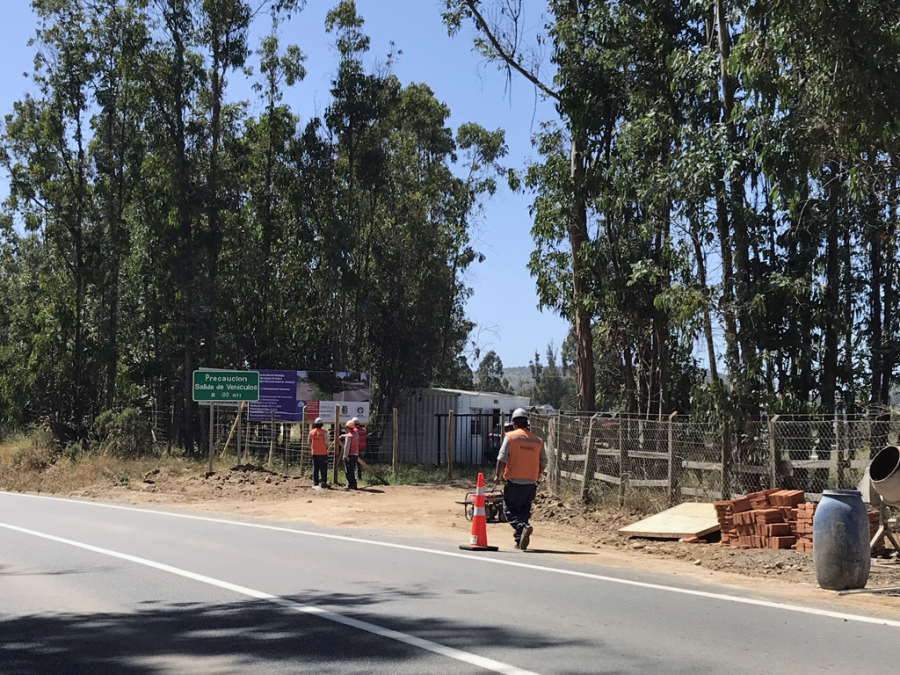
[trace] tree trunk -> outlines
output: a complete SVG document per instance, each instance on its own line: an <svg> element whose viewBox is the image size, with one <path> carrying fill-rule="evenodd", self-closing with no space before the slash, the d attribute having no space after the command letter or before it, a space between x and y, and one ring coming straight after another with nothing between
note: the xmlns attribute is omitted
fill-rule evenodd
<svg viewBox="0 0 900 675"><path fill-rule="evenodd" d="M710 313L710 306L709 289L707 281L704 253L696 231L691 227L690 234L696 258L698 281L705 299L703 310L703 328L707 351L707 356L709 364L709 374L711 382L715 383L719 382L716 359L715 344Z"/></svg>
<svg viewBox="0 0 900 675"><path fill-rule="evenodd" d="M881 381L883 373L882 364L884 348L882 337L882 275L881 266L882 254L880 242L883 235L883 229L878 221L877 208L874 195L870 195L865 221L869 235L870 285L870 311L868 328L870 336L870 364L871 380L870 399L874 404L880 401L882 388ZM852 321L848 329L852 330Z"/></svg>
<svg viewBox="0 0 900 675"><path fill-rule="evenodd" d="M740 343L741 352L745 363L749 361L755 353L755 344L752 337L752 326L749 314L750 287L749 239L743 214L745 201L744 179L743 172L736 168L738 175L728 179L730 190L732 247L734 252L734 274L733 279L736 303L736 317L739 321L735 326L735 337ZM729 149L733 152L737 152L739 139L736 126L733 119L736 84L728 72L728 61L730 57L731 41L730 31L725 14L724 0L715 0L719 53L721 87L722 121L725 126ZM725 176L723 167L721 174L721 187L724 193ZM727 209L719 213L720 218L727 213Z"/></svg>
<svg viewBox="0 0 900 675"><path fill-rule="evenodd" d="M215 367L217 358L217 310L218 306L217 281L219 250L221 238L220 227L218 170L218 156L221 133L221 111L224 74L220 72L221 68L221 42L218 37L218 31L214 25L212 43L211 93L212 98L211 123L210 127L211 139L208 186L209 192L209 208L208 212L209 228L207 243L208 272L207 301L206 359L208 367Z"/></svg>
<svg viewBox="0 0 900 675"><path fill-rule="evenodd" d="M839 383L843 383L843 391L852 392L856 390L854 379L853 357L854 331L853 304L854 300L852 258L853 245L849 228L843 228L843 244L841 254L842 270L841 268L842 290L844 302L842 326L844 331L844 360L839 369L840 378ZM836 395L842 391L840 384L836 391Z"/></svg>
<svg viewBox="0 0 900 675"><path fill-rule="evenodd" d="M839 163L832 160L829 164L829 174L827 184L828 203L826 249L826 283L823 312L825 352L823 358L823 368L820 392L820 403L824 411L829 413L833 412L836 390L838 359L838 324L840 317L839 303L840 277L839 252L839 206L841 183Z"/></svg>
<svg viewBox="0 0 900 675"><path fill-rule="evenodd" d="M172 117L175 125L172 130L175 155L175 191L177 196L178 238L180 242L178 255L179 263L176 274L183 297L181 309L182 315L183 363L182 438L185 449L189 454L193 452L194 442L192 384L192 375L194 367L194 289L196 278L193 244L192 217L190 198L190 171L188 165L185 116L186 108L184 86L184 72L186 65L186 49L180 32L174 21L171 33L175 48L173 70L173 104Z"/></svg>
<svg viewBox="0 0 900 675"><path fill-rule="evenodd" d="M736 379L740 377L740 356L738 347L737 326L734 312L733 271L732 250L724 180L724 167L719 167L718 173L716 197L717 225L719 237L722 272L722 287L721 304L724 327L724 335L726 346L726 366L731 387L733 388Z"/></svg>
<svg viewBox="0 0 900 675"><path fill-rule="evenodd" d="M898 194L897 176L893 174L890 178L890 186L888 194L888 204L889 214L887 222L884 243L882 251L885 262L885 271L883 281L884 290L883 327L882 337L886 346L881 361L882 372L880 377L881 387L879 395L879 402L886 406L890 404L890 391L896 358L895 337L896 324L894 316L895 306L895 285L896 265L895 260L897 224ZM895 172L895 166L892 160L890 171Z"/></svg>
<svg viewBox="0 0 900 675"><path fill-rule="evenodd" d="M638 407L633 359L634 355L630 347L626 346L623 350L623 365L626 408L627 412L633 414L637 412Z"/></svg>
<svg viewBox="0 0 900 675"><path fill-rule="evenodd" d="M585 161L583 156L584 145L582 140L573 135L571 147L570 166L573 194L573 206L568 230L572 254L574 316L576 333L576 374L578 405L581 411L592 412L595 408L595 374L592 330L590 313L584 308L584 289L582 263L582 246L589 241L587 225L587 207L584 197Z"/></svg>

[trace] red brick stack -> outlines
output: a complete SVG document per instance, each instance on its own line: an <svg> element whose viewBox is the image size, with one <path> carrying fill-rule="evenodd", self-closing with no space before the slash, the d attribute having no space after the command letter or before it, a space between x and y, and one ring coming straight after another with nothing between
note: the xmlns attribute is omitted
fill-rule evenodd
<svg viewBox="0 0 900 675"><path fill-rule="evenodd" d="M721 544L733 547L744 546L756 548L793 549L797 551L811 553L813 549L813 520L817 504L804 501L804 493L800 490L768 490L750 494L735 500L713 502L721 530ZM868 511L870 540L874 537L879 527L879 514L877 510ZM872 550L873 556L884 555L885 540L883 536Z"/></svg>
<svg viewBox="0 0 900 675"><path fill-rule="evenodd" d="M730 501L714 502L714 506L720 526L721 536L721 543L725 545L738 538L737 531L734 524L734 502Z"/></svg>
<svg viewBox="0 0 900 675"><path fill-rule="evenodd" d="M750 494L735 500L714 503L722 534L722 544L734 547L741 546L781 549L793 547L797 540L792 516L794 507L803 502L804 492L797 490L779 490L773 489Z"/></svg>
<svg viewBox="0 0 900 675"><path fill-rule="evenodd" d="M813 548L812 537L814 512L816 507L816 503L806 502L797 505L791 526L793 534L796 536L797 540L793 546L794 550L811 553Z"/></svg>

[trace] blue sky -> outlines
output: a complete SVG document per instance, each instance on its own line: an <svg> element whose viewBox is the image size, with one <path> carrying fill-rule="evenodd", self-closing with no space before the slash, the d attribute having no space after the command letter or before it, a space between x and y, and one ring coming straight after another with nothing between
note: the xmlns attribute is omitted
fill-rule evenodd
<svg viewBox="0 0 900 675"><path fill-rule="evenodd" d="M507 165L520 170L535 153L529 141L542 121L556 118L552 105L536 100L531 86L516 78L509 88L505 76L472 51L471 28L450 39L441 21L442 0L357 0L357 9L366 21L365 29L371 39L370 63L383 62L392 40L401 52L393 68L402 83L424 82L451 108L451 127L471 120L489 129L504 128L510 150ZM550 340L559 346L568 331L567 323L551 312L538 310L534 282L525 268L533 246L530 234L529 196L512 194L505 185L487 205L475 235L476 248L485 254L486 262L473 267L467 279L475 294L466 305L468 314L478 325L473 337L483 352L493 348L506 366L525 366L537 348L542 354ZM296 43L307 56L308 78L286 93L284 102L305 119L322 113L329 103L330 80L336 70L337 55L324 28L324 15L338 0L309 0L307 8L281 27L282 44ZM27 43L37 25L28 0L6 0L0 31L0 109L6 114L31 86L21 73L31 70L33 54ZM244 77L234 74L228 87L231 99L256 99ZM253 47L269 26L268 17L260 17L254 29ZM538 12L526 17L526 23L532 30L542 23Z"/></svg>

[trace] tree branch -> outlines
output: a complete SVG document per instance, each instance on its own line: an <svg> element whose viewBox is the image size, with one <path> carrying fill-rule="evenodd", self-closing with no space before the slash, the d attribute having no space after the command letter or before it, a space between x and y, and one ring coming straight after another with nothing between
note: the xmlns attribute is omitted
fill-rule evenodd
<svg viewBox="0 0 900 675"><path fill-rule="evenodd" d="M477 0L464 0L466 6L472 14L476 22L476 26L487 38L501 59L510 67L518 72L542 92L555 100L559 100L559 94L551 89L545 84L533 73L523 68L519 62L514 58L512 54L507 53L489 27L486 21L477 8Z"/></svg>

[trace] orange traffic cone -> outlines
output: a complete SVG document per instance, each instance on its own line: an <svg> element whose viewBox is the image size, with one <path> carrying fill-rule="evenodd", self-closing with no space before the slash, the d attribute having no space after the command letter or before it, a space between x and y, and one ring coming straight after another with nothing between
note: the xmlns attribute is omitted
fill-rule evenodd
<svg viewBox="0 0 900 675"><path fill-rule="evenodd" d="M476 491L474 503L470 544L466 545L459 545L460 549L476 551L497 551L498 547L492 546L488 546L487 542L486 525L484 485L483 473L478 474Z"/></svg>

